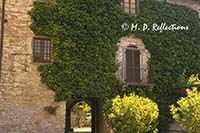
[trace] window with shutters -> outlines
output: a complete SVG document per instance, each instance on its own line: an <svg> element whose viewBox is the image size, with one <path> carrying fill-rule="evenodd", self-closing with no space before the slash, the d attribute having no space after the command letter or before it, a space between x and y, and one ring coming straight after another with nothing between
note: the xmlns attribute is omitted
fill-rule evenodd
<svg viewBox="0 0 200 133"><path fill-rule="evenodd" d="M125 13L129 13L127 14L133 15L138 13L138 8L139 0L121 0L121 3L124 9Z"/></svg>
<svg viewBox="0 0 200 133"><path fill-rule="evenodd" d="M126 71L125 69L126 73L125 71L126 76L125 77L125 81L129 83L129 82L132 83L137 83L141 82L140 69L141 69L140 66L140 50L138 48L132 47L128 47L126 50Z"/></svg>
<svg viewBox="0 0 200 133"><path fill-rule="evenodd" d="M150 86L154 84L154 70L149 61L150 61L151 56L147 49L146 50L142 40L133 36L129 36L127 37L122 37L117 44L118 48L117 52L116 53L116 61L118 65L118 69L116 73L117 79L119 79L123 84L140 87L140 86L144 87L145 86Z"/></svg>
<svg viewBox="0 0 200 133"><path fill-rule="evenodd" d="M33 40L33 62L40 63L50 63L51 57L51 39L45 38L39 38L35 37Z"/></svg>

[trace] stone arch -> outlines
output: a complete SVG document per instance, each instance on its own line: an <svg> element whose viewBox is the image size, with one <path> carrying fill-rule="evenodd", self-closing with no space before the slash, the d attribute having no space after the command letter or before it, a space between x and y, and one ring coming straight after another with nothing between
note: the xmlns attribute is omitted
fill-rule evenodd
<svg viewBox="0 0 200 133"><path fill-rule="evenodd" d="M66 105L66 118L65 129L65 133L69 133L71 129L71 111L73 107L73 106L82 101L83 101L89 105L91 107L92 111L92 127L91 125L92 130L91 133L98 133L98 99L96 98L89 98L85 99L79 98L73 98L75 99L67 100Z"/></svg>
<svg viewBox="0 0 200 133"><path fill-rule="evenodd" d="M120 38L117 44L118 48L116 55L116 61L118 65L117 77L120 81L125 82L125 68L126 66L125 59L126 61L125 52L128 47L132 47L136 48L140 50L140 66L142 71L141 72L141 78L142 82L147 83L148 81L148 69L149 71L148 61L150 58L150 54L147 49L146 49L142 40L132 35L133 36L128 36Z"/></svg>

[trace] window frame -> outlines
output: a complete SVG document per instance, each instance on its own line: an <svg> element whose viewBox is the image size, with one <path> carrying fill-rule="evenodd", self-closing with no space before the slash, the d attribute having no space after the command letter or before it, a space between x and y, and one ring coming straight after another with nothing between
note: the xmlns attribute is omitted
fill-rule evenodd
<svg viewBox="0 0 200 133"><path fill-rule="evenodd" d="M32 59L33 63L42 64L47 64L51 63L51 58L52 52L51 54L52 48L52 39L48 37L42 36L35 36L34 38L33 36L32 47L32 53L33 51L32 55ZM34 59L36 58L36 54L34 53L36 53L35 44L35 40L41 40L44 42L40 44L39 43L40 47L39 45L40 50L40 54L42 53L42 55L40 55L39 56L40 59L38 60ZM50 42L49 45L51 46L47 47L48 49L46 50L50 52L46 54L48 55L46 56L49 56L49 59L47 60L45 60L45 50L44 52L45 48L43 47L45 47L44 44L46 43L44 43L45 40ZM43 46L41 46L42 44Z"/></svg>
<svg viewBox="0 0 200 133"><path fill-rule="evenodd" d="M133 46L129 46L125 48L125 54L124 52L125 56L125 60L124 65L125 63L124 72L124 82L127 83L141 83L142 82L141 75L141 68L142 70L141 65L142 62L141 57L141 50L137 47ZM138 51L139 51L139 62L140 60L139 69L139 79L141 80L137 81L134 81L135 80L133 77L133 81L131 81L127 81L127 50Z"/></svg>
<svg viewBox="0 0 200 133"><path fill-rule="evenodd" d="M128 6L128 10L130 11L126 12L125 8L126 10L125 4L125 0L121 0L121 4L123 7L124 12L132 16L140 14L139 13L139 0L135 0L135 8L135 13L133 13L132 14L131 9L134 9L134 8L131 8L132 2L131 1L133 0L127 0L129 1L128 4L129 8Z"/></svg>

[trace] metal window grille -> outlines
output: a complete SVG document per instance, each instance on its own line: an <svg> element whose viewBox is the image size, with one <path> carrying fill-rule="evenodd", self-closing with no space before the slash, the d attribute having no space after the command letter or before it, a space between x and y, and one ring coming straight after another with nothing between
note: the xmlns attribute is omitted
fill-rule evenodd
<svg viewBox="0 0 200 133"><path fill-rule="evenodd" d="M33 61L39 63L50 63L51 57L51 41L50 39L42 38L34 38L33 45Z"/></svg>

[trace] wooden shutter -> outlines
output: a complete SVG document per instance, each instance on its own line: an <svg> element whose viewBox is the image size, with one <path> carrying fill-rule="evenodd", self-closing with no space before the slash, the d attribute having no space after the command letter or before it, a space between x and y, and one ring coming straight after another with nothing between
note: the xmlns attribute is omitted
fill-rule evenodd
<svg viewBox="0 0 200 133"><path fill-rule="evenodd" d="M133 50L129 49L127 49L126 52L126 82L133 82L133 53L132 55Z"/></svg>
<svg viewBox="0 0 200 133"><path fill-rule="evenodd" d="M140 51L138 50L132 50L134 51L133 54L133 59L134 57L133 62L134 60L133 65L134 70L133 71L133 76L134 82L140 82L141 78L140 80Z"/></svg>
<svg viewBox="0 0 200 133"><path fill-rule="evenodd" d="M137 83L140 82L140 51L137 49L129 48L131 49L126 49L126 82L133 82Z"/></svg>

